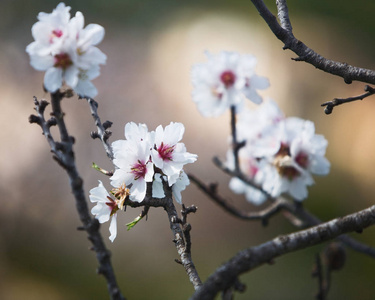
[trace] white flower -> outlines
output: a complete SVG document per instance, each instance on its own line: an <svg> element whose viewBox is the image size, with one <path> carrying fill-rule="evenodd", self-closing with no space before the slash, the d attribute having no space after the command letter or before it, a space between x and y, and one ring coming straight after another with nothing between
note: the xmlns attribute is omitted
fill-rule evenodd
<svg viewBox="0 0 375 300"><path fill-rule="evenodd" d="M98 187L91 189L89 197L91 202L97 204L92 208L91 212L100 223L107 222L111 217L110 227L109 225L109 230L111 234L109 238L112 243L116 237L117 233L117 223L116 221L117 217L116 213L119 209L117 201L112 195L107 192L107 191L100 180Z"/></svg>
<svg viewBox="0 0 375 300"><path fill-rule="evenodd" d="M231 106L235 106L238 112L242 107L245 97L258 104L262 102L262 99L257 92L258 89L265 89L270 85L266 78L257 76L255 72L256 58L250 55L241 55L235 52L223 52L216 55L207 54L208 59L207 63L194 65L191 74L192 81L194 88L192 93L193 101L197 103L198 108L202 115L206 117L213 116L218 116L227 110Z"/></svg>
<svg viewBox="0 0 375 300"><path fill-rule="evenodd" d="M35 41L31 43L27 46L26 51L30 54L36 54L42 56L47 55L56 51L62 44L67 34L67 27L70 17L70 7L65 5L64 3L59 3L57 7L50 14L42 12L39 13L37 17L39 21L35 23L32 27L32 35Z"/></svg>
<svg viewBox="0 0 375 300"><path fill-rule="evenodd" d="M288 118L277 123L277 129L273 131L274 139L278 141L279 147L276 153L265 158L269 161L268 167L263 170L263 176L262 180L264 190L268 192L275 197L279 196L282 192L288 192L295 199L300 201L307 197L307 186L312 185L314 181L311 174L325 175L329 173L330 165L329 161L324 157L326 149L328 143L324 137L320 135L316 135L314 125L311 121L304 120L297 118Z"/></svg>
<svg viewBox="0 0 375 300"><path fill-rule="evenodd" d="M114 157L113 161L117 168L111 179L111 186L118 187L125 183L128 187L131 183L130 192L130 200L138 202L142 202L146 194L147 182L152 182L154 173L154 166L150 159L150 151L152 144L147 140L136 139L134 131L136 127L128 126L125 129L125 136L134 137L134 139L124 140L119 140L112 143L112 146Z"/></svg>
<svg viewBox="0 0 375 300"><path fill-rule="evenodd" d="M154 140L155 146L151 152L152 160L156 167L160 169L167 177L169 186L173 185L179 177L184 165L188 163L192 163L196 161L197 155L186 152L186 148L184 144L178 142L182 139L184 132L184 125L181 123L171 123L163 129L161 125L156 128Z"/></svg>
<svg viewBox="0 0 375 300"><path fill-rule="evenodd" d="M181 192L186 189L186 188L190 183L189 179L187 175L184 171L181 171L179 176L176 181L173 185L172 188L172 192L175 199L179 204L182 204L182 199Z"/></svg>
<svg viewBox="0 0 375 300"><path fill-rule="evenodd" d="M37 70L46 71L44 78L44 86L50 92L55 92L61 87L64 82L81 96L93 97L97 95L97 91L91 80L100 75L100 71L99 65L106 63L106 56L99 49L95 47L104 37L104 28L96 24L89 24L85 29L83 15L79 11L71 20L69 12L70 7L66 7L61 2L51 14L40 13L38 17L39 21L33 27L32 31L35 41L27 46L26 51L30 56L30 64Z"/></svg>

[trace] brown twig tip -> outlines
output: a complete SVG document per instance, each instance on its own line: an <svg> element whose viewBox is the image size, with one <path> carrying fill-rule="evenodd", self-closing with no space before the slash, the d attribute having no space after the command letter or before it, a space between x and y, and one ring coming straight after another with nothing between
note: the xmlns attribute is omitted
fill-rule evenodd
<svg viewBox="0 0 375 300"><path fill-rule="evenodd" d="M90 132L90 136L93 140L94 139L100 138L100 136L97 131L94 131Z"/></svg>
<svg viewBox="0 0 375 300"><path fill-rule="evenodd" d="M34 115L30 115L28 120L30 124L31 122L31 124L35 123L39 125L41 125L41 120L38 116Z"/></svg>
<svg viewBox="0 0 375 300"><path fill-rule="evenodd" d="M355 101L362 100L374 94L375 94L375 89L371 87L367 84L364 88L365 93L361 94L361 95L345 98L334 98L333 100L322 103L321 105L322 107L326 106L324 112L327 114L331 114L333 110L334 107L343 104Z"/></svg>
<svg viewBox="0 0 375 300"><path fill-rule="evenodd" d="M106 130L112 126L113 122L106 120L108 121L106 121L102 124L104 129Z"/></svg>

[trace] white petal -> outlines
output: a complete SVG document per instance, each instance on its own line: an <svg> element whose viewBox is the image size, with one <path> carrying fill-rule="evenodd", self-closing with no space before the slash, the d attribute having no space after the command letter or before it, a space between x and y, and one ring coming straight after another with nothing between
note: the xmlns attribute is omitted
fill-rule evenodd
<svg viewBox="0 0 375 300"><path fill-rule="evenodd" d="M44 77L44 85L47 90L52 93L57 91L62 85L62 76L63 72L62 69L53 67L47 70Z"/></svg>
<svg viewBox="0 0 375 300"><path fill-rule="evenodd" d="M109 238L111 241L112 242L113 242L117 235L117 214L114 214L112 217L111 222L109 228L109 230L111 234Z"/></svg>

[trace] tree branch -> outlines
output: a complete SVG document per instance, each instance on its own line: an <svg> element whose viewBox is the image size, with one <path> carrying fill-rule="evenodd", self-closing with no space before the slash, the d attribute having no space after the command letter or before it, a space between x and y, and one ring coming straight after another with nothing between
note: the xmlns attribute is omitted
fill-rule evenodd
<svg viewBox="0 0 375 300"><path fill-rule="evenodd" d="M299 61L303 61L308 63L323 71L343 78L345 82L349 84L353 81L359 81L372 84L375 84L375 71L373 70L352 66L346 63L338 62L325 58L307 46L302 42L294 37L292 33L288 14L286 1L278 1L277 5L279 17L281 15L281 25L278 23L276 18L269 10L262 0L251 0L263 19L264 19L276 37L284 43L284 49L289 49L299 56L294 60Z"/></svg>
<svg viewBox="0 0 375 300"><path fill-rule="evenodd" d="M113 122L107 121L103 124L102 124L99 116L97 111L98 107L98 103L93 99L89 98L85 98L87 101L89 105L92 116L95 122L96 128L97 126L97 131L93 132L91 132L91 136L93 139L98 138L100 139L102 143L108 157L111 161L114 159L112 149L108 142L108 140L112 133L111 134L111 131L106 130L111 127L112 123Z"/></svg>
<svg viewBox="0 0 375 300"><path fill-rule="evenodd" d="M300 205L298 205L280 197L276 199L273 198L250 180L241 172L237 172L228 168L216 157L214 157L214 163L227 174L231 176L235 176L251 186L265 193L269 201L274 203L261 212L255 212L245 213L228 204L228 202L216 193L216 186L212 185L208 187L194 176L189 174L189 177L192 176L191 180L217 204L230 213L238 218L250 220L261 220L267 223L267 219L282 210L284 216L295 226L301 228L305 228L309 226L314 226L322 223L322 221ZM375 258L375 249L348 236L342 234L338 239L346 245L356 251L367 255L371 257Z"/></svg>
<svg viewBox="0 0 375 300"><path fill-rule="evenodd" d="M280 236L263 244L243 250L236 255L229 261L218 268L196 292L191 298L192 300L197 299L201 300L210 299L214 299L215 295L219 292L227 289L234 284L234 282L239 275L249 271L282 255L316 245L326 241L337 237L342 234L361 230L375 224L375 205L366 209L344 217L338 218L311 228L294 233Z"/></svg>
<svg viewBox="0 0 375 300"><path fill-rule="evenodd" d="M117 284L113 268L111 263L110 254L106 248L99 230L100 225L98 221L90 216L85 195L83 188L83 182L77 170L73 150L74 138L69 135L64 120L64 114L61 108L61 100L69 94L58 91L52 94L51 93L52 113L53 117L49 120L45 122L44 113L45 108L49 102L43 100L39 102L34 96L35 109L38 113L38 116L32 115L29 119L30 123L36 123L40 125L54 155L54 159L65 169L69 176L71 189L76 201L76 208L83 226L77 229L87 231L89 240L94 244L92 249L96 252L96 256L99 263L98 273L103 275L106 280L110 298L114 300L125 300ZM61 142L55 142L49 130L51 124L58 126L61 138Z"/></svg>
<svg viewBox="0 0 375 300"><path fill-rule="evenodd" d="M326 106L324 111L325 111L326 114L331 114L333 110L334 107L342 104L351 102L359 100L363 100L363 99L372 95L375 94L375 89L367 85L366 85L364 89L365 93L361 95L347 98L335 98L331 101L326 102L320 105L323 107Z"/></svg>

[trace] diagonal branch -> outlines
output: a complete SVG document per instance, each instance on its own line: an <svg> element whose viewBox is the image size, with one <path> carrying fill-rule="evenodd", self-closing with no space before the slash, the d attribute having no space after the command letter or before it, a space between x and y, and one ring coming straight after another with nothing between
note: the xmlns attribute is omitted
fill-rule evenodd
<svg viewBox="0 0 375 300"><path fill-rule="evenodd" d="M256 220L261 220L266 223L268 218L281 211L282 211L285 217L295 226L305 228L309 226L314 226L322 223L322 221L300 205L296 205L296 203L292 203L282 198L275 199L262 190L262 188L247 178L242 172L238 172L227 167L215 156L214 161L215 165L217 166L227 174L239 178L247 184L263 192L267 195L268 200L274 203L262 211L254 213L245 213L228 204L228 202L224 199L217 195L215 191L216 187L207 187L200 181L193 176L192 181L216 203L233 215L241 219ZM345 235L343 235L337 238L347 246L356 251L367 255L371 257L375 258L375 248L371 247Z"/></svg>
<svg viewBox="0 0 375 300"><path fill-rule="evenodd" d="M276 18L270 11L262 0L251 0L261 16L266 22L276 37L284 43L284 49L289 49L299 56L295 60L297 61L303 61L308 63L323 71L343 78L347 84L353 81L359 81L372 84L375 84L375 71L373 70L356 67L348 64L331 60L324 57L317 53L302 42L294 37L292 32L287 9L286 0L278 1L277 6L280 18L281 26L278 22Z"/></svg>
<svg viewBox="0 0 375 300"><path fill-rule="evenodd" d="M210 299L214 299L218 292L225 290L233 285L238 276L268 262L282 255L316 245L337 237L342 234L361 230L375 224L375 205L366 209L344 217L338 218L311 228L287 235L283 235L258 246L248 248L238 253L229 261L218 268L196 292L191 298L193 300L197 299L201 300Z"/></svg>

